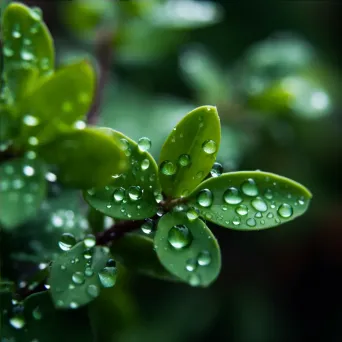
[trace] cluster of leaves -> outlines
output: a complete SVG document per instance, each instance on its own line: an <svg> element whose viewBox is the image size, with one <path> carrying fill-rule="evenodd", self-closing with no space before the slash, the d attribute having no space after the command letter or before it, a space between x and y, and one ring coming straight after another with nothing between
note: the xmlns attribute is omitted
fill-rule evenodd
<svg viewBox="0 0 342 342"><path fill-rule="evenodd" d="M311 194L305 187L291 180L268 172L250 171L223 173L221 164L215 162L221 139L221 126L216 106L201 106L188 113L174 128L164 143L157 163L149 152L151 141L145 137L136 142L123 134L110 128L86 127L85 121L91 105L96 85L95 68L87 61L75 62L55 70L53 42L39 10L13 2L4 11L2 21L3 61L0 113L1 126L0 203L0 223L5 232L11 231L35 216L46 198L49 179L56 177L61 184L82 190L84 198L90 207L88 221L79 237L66 230L57 242L61 251L50 255L50 264L39 264L40 271L29 281L29 286L19 286L19 292L24 289L24 295L14 297L15 285L5 278L0 287L2 337L25 341L37 339L51 341L62 339L60 327L66 329L70 323L68 312L59 309L76 310L81 317L88 310L92 326L73 327L73 331L86 341L99 330L102 305L109 298L114 302L112 290L126 269L139 272L155 277L202 287L210 285L218 276L221 266L221 257L218 242L205 222L227 228L249 231L271 228L287 222L304 213L309 205ZM74 222L75 218L59 213L54 219L50 234L65 221ZM104 226L106 216L115 220L107 230ZM42 324L48 327L45 332L40 329Z"/></svg>

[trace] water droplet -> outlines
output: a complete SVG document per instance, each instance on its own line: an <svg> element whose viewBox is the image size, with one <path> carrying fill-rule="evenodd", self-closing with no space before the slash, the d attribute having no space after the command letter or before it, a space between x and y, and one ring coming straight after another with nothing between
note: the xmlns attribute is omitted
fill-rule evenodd
<svg viewBox="0 0 342 342"><path fill-rule="evenodd" d="M254 209L258 211L263 212L267 211L268 207L265 201L260 197L255 197L257 198L253 199L251 203Z"/></svg>
<svg viewBox="0 0 342 342"><path fill-rule="evenodd" d="M80 285L84 283L85 279L84 274L81 272L75 272L72 276L72 280L75 284Z"/></svg>
<svg viewBox="0 0 342 342"><path fill-rule="evenodd" d="M195 177L196 179L200 179L203 178L203 173L204 172L201 171L197 172L197 173Z"/></svg>
<svg viewBox="0 0 342 342"><path fill-rule="evenodd" d="M5 43L3 47L3 52L4 56L8 57L12 57L14 55L14 51L13 50L8 44L9 43Z"/></svg>
<svg viewBox="0 0 342 342"><path fill-rule="evenodd" d="M79 305L78 304L77 302L73 301L71 302L70 303L70 308L73 309L77 309Z"/></svg>
<svg viewBox="0 0 342 342"><path fill-rule="evenodd" d="M47 172L45 175L46 180L50 182L56 182L57 178L56 174L55 174L51 172Z"/></svg>
<svg viewBox="0 0 342 342"><path fill-rule="evenodd" d="M91 267L87 267L84 272L85 276L90 277L91 277L94 273L93 269Z"/></svg>
<svg viewBox="0 0 342 342"><path fill-rule="evenodd" d="M68 251L69 250L76 244L76 240L74 236L70 233L63 233L58 243L59 247L64 251Z"/></svg>
<svg viewBox="0 0 342 342"><path fill-rule="evenodd" d="M16 39L19 39L22 35L20 31L20 30L19 26L14 26L16 27L13 27L12 33L12 37Z"/></svg>
<svg viewBox="0 0 342 342"><path fill-rule="evenodd" d="M142 189L138 186L130 186L128 189L128 194L129 198L133 201L137 201L137 200L141 199L142 195Z"/></svg>
<svg viewBox="0 0 342 342"><path fill-rule="evenodd" d="M242 191L245 195L253 197L257 196L259 192L258 191L255 181L253 179L249 178L248 180L243 183L241 187Z"/></svg>
<svg viewBox="0 0 342 342"><path fill-rule="evenodd" d="M185 167L191 164L191 159L190 155L186 154L181 154L183 155L180 155L178 159L178 163L181 167Z"/></svg>
<svg viewBox="0 0 342 342"><path fill-rule="evenodd" d="M35 170L32 166L26 165L23 167L23 171L24 175L28 176L29 177L33 176L35 174Z"/></svg>
<svg viewBox="0 0 342 342"><path fill-rule="evenodd" d="M36 21L41 21L42 19L42 11L41 9L37 7L33 7L32 9L31 7L30 14L31 18Z"/></svg>
<svg viewBox="0 0 342 342"><path fill-rule="evenodd" d="M122 201L124 198L125 193L125 189L121 187L119 188L118 188L114 191L113 196L114 200L117 202L122 202Z"/></svg>
<svg viewBox="0 0 342 342"><path fill-rule="evenodd" d="M159 191L154 191L154 195L156 203L160 203L163 199L163 196L161 192Z"/></svg>
<svg viewBox="0 0 342 342"><path fill-rule="evenodd" d="M192 275L191 273L188 279L189 284L192 286L199 286L201 282L200 276L194 273Z"/></svg>
<svg viewBox="0 0 342 342"><path fill-rule="evenodd" d="M224 192L223 197L224 201L228 204L234 205L237 204L241 203L243 199L242 198L239 193L239 190L233 187L230 187Z"/></svg>
<svg viewBox="0 0 342 342"><path fill-rule="evenodd" d="M279 216L281 216L283 218L288 218L292 216L293 214L293 207L286 203L284 203L280 205L277 211Z"/></svg>
<svg viewBox="0 0 342 342"><path fill-rule="evenodd" d="M171 161L166 161L162 162L160 166L161 173L167 176L169 176L174 175L177 171L177 166L173 163Z"/></svg>
<svg viewBox="0 0 342 342"><path fill-rule="evenodd" d="M255 215L256 218L261 218L262 216L261 212L257 212Z"/></svg>
<svg viewBox="0 0 342 342"><path fill-rule="evenodd" d="M202 189L197 195L196 199L198 204L203 207L209 207L212 205L213 201L213 196L212 192L208 189Z"/></svg>
<svg viewBox="0 0 342 342"><path fill-rule="evenodd" d="M241 215L239 216L244 216L248 214L248 207L244 205L239 205L235 210L237 214Z"/></svg>
<svg viewBox="0 0 342 342"><path fill-rule="evenodd" d="M106 267L98 273L99 278L101 283L103 287L108 288L112 287L115 285L117 276L117 269L114 267Z"/></svg>
<svg viewBox="0 0 342 342"><path fill-rule="evenodd" d="M190 221L196 220L199 216L199 212L200 213L198 209L194 207L190 207L187 211L186 213L187 217Z"/></svg>
<svg viewBox="0 0 342 342"><path fill-rule="evenodd" d="M192 272L196 270L197 266L197 260L195 258L191 258L186 261L186 263L185 267L187 271Z"/></svg>
<svg viewBox="0 0 342 342"><path fill-rule="evenodd" d="M198 255L197 260L198 265L202 266L206 266L210 264L211 262L211 254L207 251L203 251Z"/></svg>
<svg viewBox="0 0 342 342"><path fill-rule="evenodd" d="M32 61L36 58L35 57L31 51L30 51L26 48L22 48L20 52L20 57L21 55L22 60L27 61Z"/></svg>
<svg viewBox="0 0 342 342"><path fill-rule="evenodd" d="M274 217L273 212L272 214L271 212L267 214L267 218L271 219L272 218Z"/></svg>
<svg viewBox="0 0 342 342"><path fill-rule="evenodd" d="M37 307L32 311L32 315L34 319L39 320L42 318L42 314L39 307Z"/></svg>
<svg viewBox="0 0 342 342"><path fill-rule="evenodd" d="M248 226L253 227L257 226L256 225L256 222L254 218L249 218L246 222Z"/></svg>
<svg viewBox="0 0 342 342"><path fill-rule="evenodd" d="M37 146L39 144L39 140L35 137L29 137L28 139L28 143L32 146Z"/></svg>
<svg viewBox="0 0 342 342"><path fill-rule="evenodd" d="M240 218L236 216L232 221L233 224L236 225L236 226L241 224L241 219Z"/></svg>
<svg viewBox="0 0 342 342"><path fill-rule="evenodd" d="M86 123L84 121L80 120L76 121L74 124L74 128L77 129L81 130L85 128L86 128Z"/></svg>
<svg viewBox="0 0 342 342"><path fill-rule="evenodd" d="M211 140L207 140L203 142L202 147L203 151L208 154L214 154L216 152L217 148L215 141Z"/></svg>
<svg viewBox="0 0 342 342"><path fill-rule="evenodd" d="M190 245L192 241L193 238L191 233L189 229L184 225L174 225L169 231L168 236L168 240L171 246L175 248L176 249L181 249L186 247Z"/></svg>
<svg viewBox="0 0 342 342"><path fill-rule="evenodd" d="M212 177L216 177L220 176L223 172L223 167L220 163L216 162L213 165L212 169L211 169L210 173Z"/></svg>
<svg viewBox="0 0 342 342"><path fill-rule="evenodd" d="M273 194L271 189L266 189L264 195L266 199L271 200L273 198Z"/></svg>
<svg viewBox="0 0 342 342"><path fill-rule="evenodd" d="M43 70L49 70L50 68L50 60L47 58L42 58L40 62L40 68Z"/></svg>
<svg viewBox="0 0 342 342"><path fill-rule="evenodd" d="M141 229L144 233L148 235L152 233L154 227L153 220L149 219L145 219L145 222L142 224Z"/></svg>
<svg viewBox="0 0 342 342"><path fill-rule="evenodd" d="M92 284L87 287L87 291L88 295L92 297L92 298L96 298L99 295L100 291L98 287L98 286Z"/></svg>
<svg viewBox="0 0 342 342"><path fill-rule="evenodd" d="M86 236L84 240L84 244L87 248L91 248L95 246L96 242L96 239L94 235L90 234Z"/></svg>
<svg viewBox="0 0 342 342"><path fill-rule="evenodd" d="M141 169L144 171L148 169L150 165L150 161L148 159L144 159L141 163Z"/></svg>
<svg viewBox="0 0 342 342"><path fill-rule="evenodd" d="M14 328L18 330L22 329L25 325L26 323L23 315L16 315L12 317L9 320L10 325Z"/></svg>
<svg viewBox="0 0 342 342"><path fill-rule="evenodd" d="M141 151L148 151L151 147L151 141L150 139L146 137L143 137L138 140L138 147L140 150Z"/></svg>

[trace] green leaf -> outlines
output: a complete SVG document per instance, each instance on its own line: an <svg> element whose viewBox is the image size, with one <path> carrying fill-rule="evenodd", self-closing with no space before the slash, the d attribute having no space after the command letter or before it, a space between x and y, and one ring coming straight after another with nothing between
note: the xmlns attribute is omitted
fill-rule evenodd
<svg viewBox="0 0 342 342"><path fill-rule="evenodd" d="M163 190L167 195L175 197L186 197L207 175L210 171L215 159L220 143L221 138L220 133L220 122L216 107L210 106L203 106L197 108L186 115L176 126L166 140L162 148L160 156L160 180Z"/></svg>
<svg viewBox="0 0 342 342"><path fill-rule="evenodd" d="M170 0L161 2L152 9L147 17L149 21L158 27L176 29L194 29L214 24L218 22L222 19L222 13L223 9L219 5L209 1L180 0L174 1L175 0Z"/></svg>
<svg viewBox="0 0 342 342"><path fill-rule="evenodd" d="M36 213L45 197L46 193L45 166L40 160L36 159L32 160L24 159L17 159L6 162L0 165L0 221L6 228L12 228L33 217Z"/></svg>
<svg viewBox="0 0 342 342"><path fill-rule="evenodd" d="M272 173L257 171L242 171L240 172L233 172L224 174L218 177L209 179L204 182L189 196L190 200L188 204L198 208L201 215L207 220L224 227L240 230L256 230L274 227L287 222L301 215L307 210L312 196L309 190L300 184L289 179Z"/></svg>
<svg viewBox="0 0 342 342"><path fill-rule="evenodd" d="M83 119L89 110L94 95L96 80L95 72L93 66L87 61L78 61L60 69L54 74L39 85L24 101L21 110L23 117L21 131L21 139L24 144L32 144L29 137L33 137L37 140L36 144L41 144L52 140L61 132L70 127L77 127L78 121Z"/></svg>
<svg viewBox="0 0 342 342"><path fill-rule="evenodd" d="M161 264L154 249L153 239L143 235L135 233L129 233L114 242L111 248L111 252L117 261L124 265L128 270L148 275L152 277L169 280L177 280L177 278L170 274Z"/></svg>
<svg viewBox="0 0 342 342"><path fill-rule="evenodd" d="M126 168L126 158L117 139L110 138L97 129L93 128L87 128L80 130L73 130L59 135L57 140L53 141L42 146L38 146L38 152L48 163L56 165L59 170L58 176L60 181L68 185L85 189L95 186L103 186L111 181L112 175L120 173Z"/></svg>
<svg viewBox="0 0 342 342"><path fill-rule="evenodd" d="M219 246L215 237L202 220L198 219L189 221L185 213L177 212L165 214L159 221L158 228L154 239L154 243L159 260L168 271L193 286L207 286L213 282L217 277L219 273L221 265L221 256Z"/></svg>
<svg viewBox="0 0 342 342"><path fill-rule="evenodd" d="M151 217L157 212L158 206L157 201L160 194L160 187L158 181L158 172L156 163L151 155L146 151L141 150L136 142L119 132L105 128L101 130L116 140L120 139L124 151L129 160L130 167L120 175L119 171L117 177L108 182L104 188L91 189L84 193L84 197L88 204L108 216L121 219L141 219Z"/></svg>
<svg viewBox="0 0 342 342"><path fill-rule="evenodd" d="M49 74L53 71L54 65L54 50L53 41L48 29L42 20L42 14L40 9L36 8L30 8L22 4L16 3L11 3L5 10L2 17L3 35L4 75L12 94L16 99L21 98L29 92L34 86L39 77Z"/></svg>
<svg viewBox="0 0 342 342"><path fill-rule="evenodd" d="M110 256L106 248L97 246L92 249L88 249L83 241L82 241L69 250L62 254L53 262L50 275L48 282L51 287L51 293L54 304L57 308L74 309L87 304L93 300L100 294L100 290L103 284L100 279L101 272L106 268L106 264ZM116 268L110 267L113 271L110 275L111 280L115 281L116 277Z"/></svg>

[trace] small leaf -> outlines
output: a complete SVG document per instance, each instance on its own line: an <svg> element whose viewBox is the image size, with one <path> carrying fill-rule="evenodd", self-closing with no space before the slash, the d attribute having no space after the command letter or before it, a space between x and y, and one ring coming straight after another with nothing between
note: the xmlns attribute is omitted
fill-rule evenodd
<svg viewBox="0 0 342 342"><path fill-rule="evenodd" d="M215 280L219 273L221 265L221 258L219 246L216 239L206 225L200 219L188 220L185 213L177 212L165 214L159 221L158 228L154 240L156 251L160 261L169 272L179 278L193 286L207 286Z"/></svg>
<svg viewBox="0 0 342 342"><path fill-rule="evenodd" d="M221 138L220 133L220 122L216 107L210 106L203 106L197 108L186 115L177 125L168 137L163 146L160 156L160 164L159 166L160 180L163 190L167 195L175 197L186 197L207 175L210 171L219 148Z"/></svg>
<svg viewBox="0 0 342 342"><path fill-rule="evenodd" d="M23 143L30 144L30 137L34 137L39 145L40 144L53 140L57 134L64 130L73 126L77 128L77 122L83 119L89 110L95 89L96 78L94 69L88 61L80 61L61 68L53 75L40 84L24 101L21 109L22 117L21 139Z"/></svg>
<svg viewBox="0 0 342 342"><path fill-rule="evenodd" d="M45 165L39 160L15 159L0 165L0 221L6 228L12 228L33 217L39 208L46 194Z"/></svg>
<svg viewBox="0 0 342 342"><path fill-rule="evenodd" d="M101 281L101 273L104 269L106 274L106 264L110 256L105 248L96 246L92 249L88 249L82 241L69 250L62 254L53 262L50 275L48 282L51 287L51 293L54 304L57 308L74 309L84 305L88 303L98 296L103 285ZM110 267L108 274L115 284L116 274L116 268Z"/></svg>
<svg viewBox="0 0 342 342"><path fill-rule="evenodd" d="M193 29L215 24L221 20L223 9L219 5L209 1L179 0L175 1L168 0L155 5L153 9L149 14L147 18L155 25L162 28L179 29Z"/></svg>
<svg viewBox="0 0 342 342"><path fill-rule="evenodd" d="M68 185L85 189L95 186L102 186L109 183L112 178L112 175L120 173L126 168L126 158L122 150L119 142L115 139L111 138L94 128L87 128L80 130L73 130L65 133L58 136L58 139L39 147L39 153L48 163L56 165L59 169L58 177L60 181Z"/></svg>
<svg viewBox="0 0 342 342"><path fill-rule="evenodd" d="M158 205L156 201L156 195L160 195L160 187L158 181L158 173L156 163L151 155L146 151L141 150L136 142L119 132L105 128L100 130L116 140L120 139L123 151L129 159L129 167L124 173L118 172L110 182L108 181L104 188L91 189L84 193L84 197L88 204L108 216L121 219L141 219L153 216L157 211Z"/></svg>
<svg viewBox="0 0 342 342"><path fill-rule="evenodd" d="M44 76L52 72L54 68L54 50L53 41L48 29L42 20L42 14L40 9L36 8L30 8L22 4L16 3L11 3L5 10L2 17L3 35L4 74L12 94L16 98L21 98L32 88L39 77Z"/></svg>
<svg viewBox="0 0 342 342"><path fill-rule="evenodd" d="M256 230L274 227L291 220L301 215L307 210L312 195L304 186L287 178L271 173L259 171L243 171L241 172L233 172L224 174L218 177L209 179L202 183L190 196L189 204L199 209L201 215L207 220L224 227L240 230Z"/></svg>
<svg viewBox="0 0 342 342"><path fill-rule="evenodd" d="M170 274L161 264L154 249L153 240L152 238L135 233L129 233L114 242L111 248L111 252L117 261L124 265L128 270L133 271L161 279L172 280L177 280L177 278Z"/></svg>

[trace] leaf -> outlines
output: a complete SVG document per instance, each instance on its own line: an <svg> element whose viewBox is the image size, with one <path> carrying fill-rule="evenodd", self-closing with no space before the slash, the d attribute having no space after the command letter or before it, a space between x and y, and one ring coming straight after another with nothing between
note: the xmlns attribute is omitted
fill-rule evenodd
<svg viewBox="0 0 342 342"><path fill-rule="evenodd" d="M114 242L111 248L111 252L115 259L123 265L129 270L151 276L156 278L170 280L177 280L177 278L170 274L161 264L154 249L153 239L143 235L135 233L129 233Z"/></svg>
<svg viewBox="0 0 342 342"><path fill-rule="evenodd" d="M57 308L74 309L87 304L99 295L102 284L99 273L103 271L110 256L106 248L96 246L92 249L88 249L83 241L82 241L69 250L62 254L53 262L50 275L48 282L51 287L51 293L54 304ZM116 275L116 268L112 267L114 272L111 276L111 280L115 281Z"/></svg>
<svg viewBox="0 0 342 342"><path fill-rule="evenodd" d="M163 190L167 195L175 197L186 197L208 174L215 160L216 155L219 148L221 138L220 133L220 122L216 107L210 106L203 106L197 108L186 115L176 126L166 140L162 148L160 156L160 180Z"/></svg>
<svg viewBox="0 0 342 342"><path fill-rule="evenodd" d="M284 177L271 173L259 171L243 171L239 172L233 172L224 174L218 177L209 179L205 181L189 196L190 200L188 204L198 208L202 217L221 226L239 230L256 230L274 227L291 220L303 214L307 209L312 196L308 189L296 182Z"/></svg>
<svg viewBox="0 0 342 342"><path fill-rule="evenodd" d="M85 310L69 311L57 311L54 307L49 292L45 291L28 296L23 303L24 308L22 313L19 317L23 320L24 324L23 328L19 329L14 329L9 323L6 318L4 337L13 338L18 342L25 342L38 340L42 342L58 342L66 338L68 331L72 331L73 337L79 341L92 342L92 335L88 319ZM11 313L9 318L16 318L15 314Z"/></svg>
<svg viewBox="0 0 342 342"><path fill-rule="evenodd" d="M156 5L147 17L150 22L158 27L177 29L194 29L214 24L218 22L222 19L222 7L210 1L202 1L200 2L192 0L168 0Z"/></svg>
<svg viewBox="0 0 342 342"><path fill-rule="evenodd" d="M96 77L93 66L87 61L83 60L66 66L62 68L39 85L25 100L21 108L22 115L21 138L24 144L32 144L29 137L34 137L38 144L46 143L52 140L61 132L70 127L77 127L78 121L82 120L90 109L95 89Z"/></svg>
<svg viewBox="0 0 342 342"><path fill-rule="evenodd" d="M48 163L56 165L59 169L58 176L59 180L63 183L74 187L86 189L95 186L103 186L109 183L112 178L112 175L120 173L126 168L126 158L117 139L110 138L97 129L93 128L84 128L86 129L74 130L59 135L57 140L53 141L42 146L38 146L38 152Z"/></svg>
<svg viewBox="0 0 342 342"><path fill-rule="evenodd" d="M9 161L0 165L0 221L4 226L6 228L12 228L33 217L39 208L46 194L45 166L39 159L30 160L22 158Z"/></svg>
<svg viewBox="0 0 342 342"><path fill-rule="evenodd" d="M160 261L167 270L172 274L193 286L207 286L213 282L218 276L221 266L221 256L219 246L216 239L206 225L200 219L188 220L185 213L177 212L165 214L159 221L158 228L154 240L156 251Z"/></svg>
<svg viewBox="0 0 342 342"><path fill-rule="evenodd" d="M84 193L84 197L88 204L108 216L120 219L128 219L133 220L147 218L152 216L157 212L158 206L156 199L156 195L160 196L160 187L158 181L158 173L156 163L151 155L146 151L140 150L138 144L126 136L119 132L106 128L100 130L116 140L120 139L122 148L129 159L129 168L121 174L119 173L110 183L109 180L104 188L91 189Z"/></svg>
<svg viewBox="0 0 342 342"><path fill-rule="evenodd" d="M38 78L50 74L54 68L54 51L53 40L47 27L42 20L42 14L40 9L36 8L30 8L22 4L16 3L11 3L6 8L2 16L3 36L4 74L12 94L16 99L21 98L34 87Z"/></svg>

